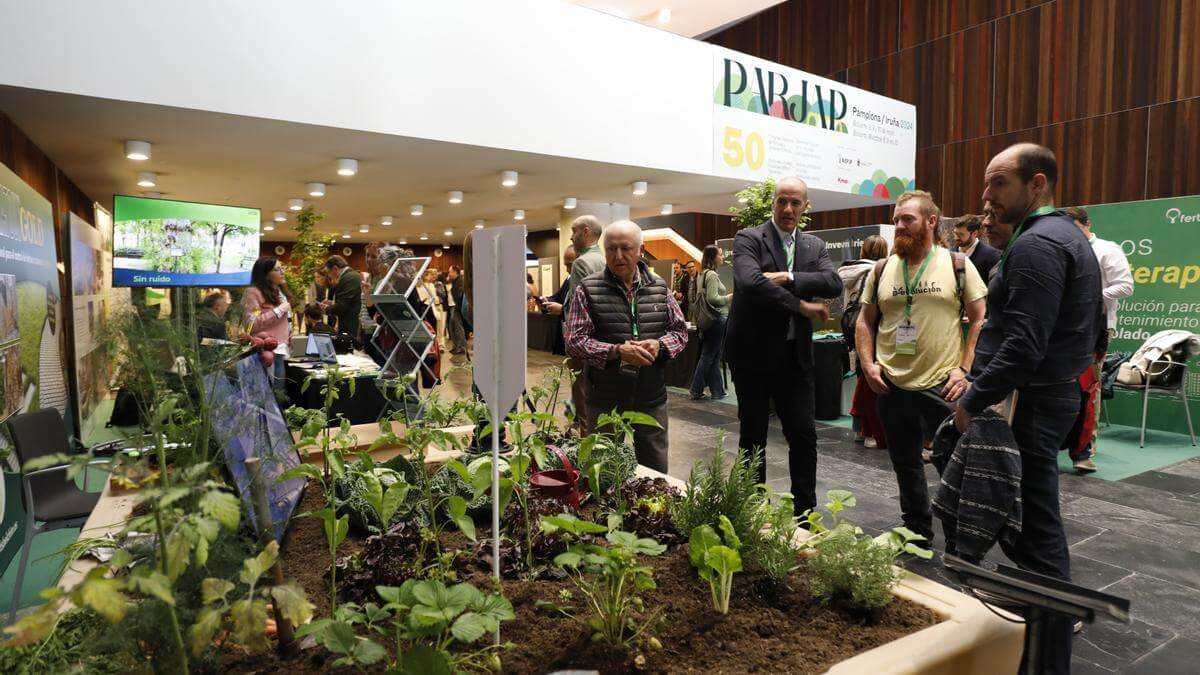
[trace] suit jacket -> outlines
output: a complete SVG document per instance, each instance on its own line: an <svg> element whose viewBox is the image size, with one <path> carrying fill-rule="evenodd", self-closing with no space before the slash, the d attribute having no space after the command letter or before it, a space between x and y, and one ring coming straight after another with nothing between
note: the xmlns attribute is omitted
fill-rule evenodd
<svg viewBox="0 0 1200 675"><path fill-rule="evenodd" d="M984 241L981 238L969 258L973 265L974 265L985 285L990 281L990 272L999 261L1001 254L999 250L989 245Z"/></svg>
<svg viewBox="0 0 1200 675"><path fill-rule="evenodd" d="M350 267L341 275L332 288L332 298L334 303L329 310L329 314L336 319L336 327L338 332L348 334L352 337L357 338L359 327L359 322L362 305L362 278L360 273Z"/></svg>
<svg viewBox="0 0 1200 675"><path fill-rule="evenodd" d="M794 279L789 285L781 286L766 280L765 272L786 271L786 252L772 220L762 225L737 232L733 247L734 295L729 313L725 348L727 360L736 368L747 370L761 370L763 374L775 372L785 356L789 323L794 325L794 347L799 365L806 370L812 366L812 322L799 313L800 300L838 297L844 288L821 238L801 232L797 234L792 272Z"/></svg>

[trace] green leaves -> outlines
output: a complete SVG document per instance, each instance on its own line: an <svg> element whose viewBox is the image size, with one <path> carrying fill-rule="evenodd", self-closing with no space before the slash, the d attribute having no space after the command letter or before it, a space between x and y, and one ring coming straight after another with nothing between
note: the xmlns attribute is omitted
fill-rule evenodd
<svg viewBox="0 0 1200 675"><path fill-rule="evenodd" d="M488 630L488 623L484 616L473 613L465 613L458 617L451 626L451 632L458 641L469 644L477 640L485 634Z"/></svg>
<svg viewBox="0 0 1200 675"><path fill-rule="evenodd" d="M253 586L262 575L272 567L278 558L278 543L272 539L257 556L244 560L240 576L242 583Z"/></svg>
<svg viewBox="0 0 1200 675"><path fill-rule="evenodd" d="M239 643L254 651L261 651L269 648L269 643L265 635L265 626L267 618L266 605L265 601L257 599L244 599L233 603L230 609L230 615L233 621L233 637Z"/></svg>
<svg viewBox="0 0 1200 675"><path fill-rule="evenodd" d="M323 476L320 470L316 466L305 463L301 463L285 472L279 477L277 482L286 482L298 478L303 478L312 479L322 483Z"/></svg>
<svg viewBox="0 0 1200 675"><path fill-rule="evenodd" d="M348 533L349 523L348 515L338 518L334 509L328 508L306 513L302 516L318 518L322 520L329 548L332 554L344 540Z"/></svg>
<svg viewBox="0 0 1200 675"><path fill-rule="evenodd" d="M705 564L719 575L724 577L743 570L740 556L737 551L727 546L717 545L708 549L705 554Z"/></svg>
<svg viewBox="0 0 1200 675"><path fill-rule="evenodd" d="M701 525L692 530L689 540L689 559L693 567L697 569L701 577L707 581L712 581L712 573L706 562L706 554L709 549L721 544L721 538L710 525Z"/></svg>
<svg viewBox="0 0 1200 675"><path fill-rule="evenodd" d="M219 490L210 490L202 495L199 502L199 508L202 513L217 520L222 526L229 530L236 530L240 521L241 507L238 498L231 493Z"/></svg>
<svg viewBox="0 0 1200 675"><path fill-rule="evenodd" d="M131 590L156 598L171 606L175 606L175 600L172 593L171 580L161 573L143 566L135 569L128 579L128 585Z"/></svg>
<svg viewBox="0 0 1200 675"><path fill-rule="evenodd" d="M220 601L224 601L227 596L235 587L233 583L225 579L207 578L202 581L201 587L202 595L202 600L205 605Z"/></svg>
<svg viewBox="0 0 1200 675"><path fill-rule="evenodd" d="M580 519L570 513L564 513L556 516L544 516L540 522L540 528L544 533L551 534L562 531L578 536L586 534L599 534L607 532L608 528L600 524Z"/></svg>
<svg viewBox="0 0 1200 675"><path fill-rule="evenodd" d="M467 513L467 509L468 503L462 496L455 495L448 498L447 502L451 520L463 533L466 537L472 541L476 541L476 532L474 520Z"/></svg>
<svg viewBox="0 0 1200 675"><path fill-rule="evenodd" d="M689 538L689 559L701 578L709 582L712 595L714 609L723 614L728 613L733 574L742 571L742 560L738 550L742 546L729 519L723 515L719 519L720 535L708 524L698 526L693 529ZM725 538L722 544L722 534Z"/></svg>
<svg viewBox="0 0 1200 675"><path fill-rule="evenodd" d="M91 608L103 616L113 624L122 620L128 608L128 602L121 591L125 585L118 579L106 577L104 568L98 567L89 572L82 583L71 592L71 599L77 605L85 605Z"/></svg>
<svg viewBox="0 0 1200 675"><path fill-rule="evenodd" d="M224 614L221 609L214 607L206 607L199 612L189 632L189 642L192 653L199 656L211 642L221 626Z"/></svg>
<svg viewBox="0 0 1200 675"><path fill-rule="evenodd" d="M284 618L294 626L300 626L311 620L313 614L314 606L307 598L303 589L293 582L289 582L270 588L270 594L275 604Z"/></svg>
<svg viewBox="0 0 1200 675"><path fill-rule="evenodd" d="M446 653L422 644L414 647L404 654L403 668L402 672L406 675L452 675L454 671L450 658Z"/></svg>
<svg viewBox="0 0 1200 675"><path fill-rule="evenodd" d="M647 538L639 538L634 534L617 530L608 532L606 539L614 546L624 548L633 553L643 555L658 556L666 550L666 546L657 542L653 539Z"/></svg>

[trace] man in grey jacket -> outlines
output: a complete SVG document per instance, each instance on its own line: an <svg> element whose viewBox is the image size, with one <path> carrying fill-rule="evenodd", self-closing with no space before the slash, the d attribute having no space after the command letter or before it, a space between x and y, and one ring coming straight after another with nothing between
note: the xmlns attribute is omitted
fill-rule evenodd
<svg viewBox="0 0 1200 675"><path fill-rule="evenodd" d="M567 298L573 298L583 279L606 269L605 256L600 244L603 227L599 219L591 215L577 217L571 224L571 240L576 252L576 258L571 268ZM578 373L572 387L571 396L576 418L576 425L582 435L589 432L588 423L589 417L586 400L587 383L585 363L571 356L568 360L568 367Z"/></svg>

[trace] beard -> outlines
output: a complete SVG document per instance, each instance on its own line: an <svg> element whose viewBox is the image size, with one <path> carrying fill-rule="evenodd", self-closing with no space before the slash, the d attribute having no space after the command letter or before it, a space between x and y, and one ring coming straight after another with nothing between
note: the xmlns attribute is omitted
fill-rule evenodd
<svg viewBox="0 0 1200 675"><path fill-rule="evenodd" d="M918 252L932 240L932 233L928 232L922 237L915 237L909 234L907 230L897 228L895 232L894 241L894 248L893 252L900 257L907 257Z"/></svg>

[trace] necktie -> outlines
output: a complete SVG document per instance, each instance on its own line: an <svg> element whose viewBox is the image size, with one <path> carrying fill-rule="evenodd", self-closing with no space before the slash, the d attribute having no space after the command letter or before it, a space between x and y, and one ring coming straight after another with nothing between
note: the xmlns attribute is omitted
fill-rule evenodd
<svg viewBox="0 0 1200 675"><path fill-rule="evenodd" d="M785 247L787 263L787 271L791 271L794 264L794 249L795 241L793 237L790 236L785 239Z"/></svg>

